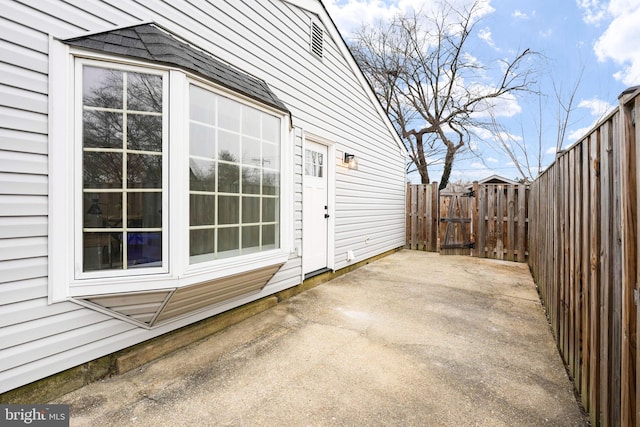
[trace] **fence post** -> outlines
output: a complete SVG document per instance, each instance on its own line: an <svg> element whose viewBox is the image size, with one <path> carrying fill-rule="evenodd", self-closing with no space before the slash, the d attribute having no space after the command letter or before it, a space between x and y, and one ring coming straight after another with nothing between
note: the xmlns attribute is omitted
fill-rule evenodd
<svg viewBox="0 0 640 427"><path fill-rule="evenodd" d="M439 213L440 209L439 206L439 196L438 181L431 182L432 205L431 216L431 238L430 236L431 244L431 251L435 252L439 252L439 244L438 240L439 232Z"/></svg>
<svg viewBox="0 0 640 427"><path fill-rule="evenodd" d="M473 181L473 189L472 215L470 239L473 245L471 249L471 256L476 257L478 256L478 228L478 197L479 185L478 181Z"/></svg>

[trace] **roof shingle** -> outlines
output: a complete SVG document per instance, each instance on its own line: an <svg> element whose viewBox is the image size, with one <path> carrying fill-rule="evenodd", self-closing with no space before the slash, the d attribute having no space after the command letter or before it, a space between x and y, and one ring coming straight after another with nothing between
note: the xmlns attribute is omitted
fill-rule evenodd
<svg viewBox="0 0 640 427"><path fill-rule="evenodd" d="M206 53L180 41L169 32L154 24L144 24L135 26L64 40L67 45L142 59L178 67L209 79L218 84L282 111L288 112L287 107L271 90L265 81L242 71Z"/></svg>

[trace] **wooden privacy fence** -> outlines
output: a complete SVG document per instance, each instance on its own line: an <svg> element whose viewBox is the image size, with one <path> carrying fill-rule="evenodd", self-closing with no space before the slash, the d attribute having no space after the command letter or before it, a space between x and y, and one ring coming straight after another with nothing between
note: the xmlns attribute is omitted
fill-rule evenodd
<svg viewBox="0 0 640 427"><path fill-rule="evenodd" d="M558 154L555 162L530 187L529 263L543 301L563 359L594 425L635 426L640 422L638 399L637 308L634 304L634 293L637 282L638 230L637 143L640 128L635 125L636 110L640 107L639 90L621 94L619 107L574 146Z"/></svg>
<svg viewBox="0 0 640 427"><path fill-rule="evenodd" d="M492 184L479 184L475 182L472 188L466 191L456 192L446 191L438 192L438 183L411 185L407 185L407 248L439 252L444 255L470 255L478 257L524 262L527 258L527 197L528 191L526 185Z"/></svg>

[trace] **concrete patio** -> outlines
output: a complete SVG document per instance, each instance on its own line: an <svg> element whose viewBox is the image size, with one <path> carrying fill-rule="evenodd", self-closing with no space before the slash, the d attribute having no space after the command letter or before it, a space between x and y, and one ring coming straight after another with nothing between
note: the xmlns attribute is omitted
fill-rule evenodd
<svg viewBox="0 0 640 427"><path fill-rule="evenodd" d="M127 373L90 384L53 402L71 405L71 426L235 425L240 426L312 425L541 426L576 426L589 425L574 397L573 389L556 348L527 265L414 251L401 251L285 301L246 320L172 354Z"/></svg>

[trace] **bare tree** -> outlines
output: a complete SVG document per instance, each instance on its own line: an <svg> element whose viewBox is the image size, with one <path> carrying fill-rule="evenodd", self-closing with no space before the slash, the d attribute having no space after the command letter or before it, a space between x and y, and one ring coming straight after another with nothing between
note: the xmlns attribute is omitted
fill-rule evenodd
<svg viewBox="0 0 640 427"><path fill-rule="evenodd" d="M356 33L350 47L356 59L404 141L410 154L411 164L420 174L422 183L430 183L429 166L435 162L445 164L439 187L444 188L448 183L456 155L468 146L472 128L491 127L476 114L491 109L494 101L506 95L528 90L531 84L532 70L527 61L535 53L526 48L510 60L498 60L501 75L496 81L487 81L488 68L468 53L467 46L478 22L478 18L483 6L479 0L467 8L457 9L447 2L442 2L438 10L431 13L414 12L396 16L388 22L381 22L375 27L364 26Z"/></svg>
<svg viewBox="0 0 640 427"><path fill-rule="evenodd" d="M508 156L517 170L522 181L533 181L543 170L544 142L545 142L544 131L549 127L544 125L544 101L546 96L538 91L535 96L538 104L538 111L533 117L536 133L536 139L533 143L525 132L521 122L521 135L515 135L507 130L497 119L491 112L489 125L493 128L490 137L483 139L488 145ZM553 82L556 111L556 133L555 137L556 141L555 152L561 151L566 138L567 130L571 124L571 116L575 109L575 100L582 78L584 67L582 67L578 76L568 91L564 91L562 86Z"/></svg>

